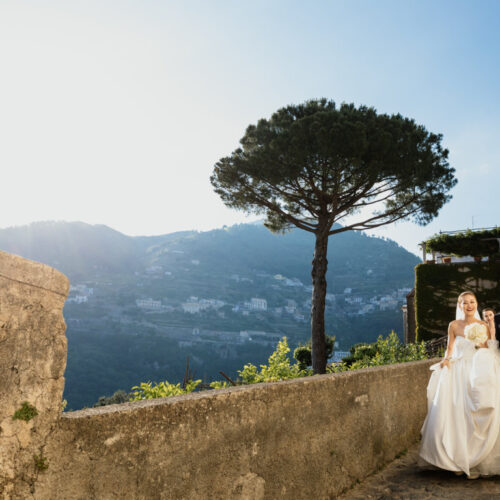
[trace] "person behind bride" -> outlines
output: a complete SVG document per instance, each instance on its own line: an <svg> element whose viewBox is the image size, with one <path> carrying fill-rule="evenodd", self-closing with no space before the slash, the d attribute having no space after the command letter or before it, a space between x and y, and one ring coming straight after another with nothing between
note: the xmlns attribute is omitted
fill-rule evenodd
<svg viewBox="0 0 500 500"><path fill-rule="evenodd" d="M497 336L497 338L500 332L500 314L495 314L495 312L493 308L489 307L482 309L482 312L483 320L490 325L493 321L493 325Z"/></svg>
<svg viewBox="0 0 500 500"><path fill-rule="evenodd" d="M444 359L431 367L432 373L427 389L428 412L421 431L422 439L419 455L419 466L427 468L437 468L453 471L457 474L465 473L470 480L483 475L500 475L500 356L495 335L494 323L481 321L478 312L478 305L474 293L468 291L460 294L457 301L456 319L450 322L448 330L448 343Z"/></svg>

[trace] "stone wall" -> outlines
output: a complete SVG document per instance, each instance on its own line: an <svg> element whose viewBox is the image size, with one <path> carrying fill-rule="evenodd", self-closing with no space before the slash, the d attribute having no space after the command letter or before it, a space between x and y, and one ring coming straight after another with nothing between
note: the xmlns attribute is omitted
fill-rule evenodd
<svg viewBox="0 0 500 500"><path fill-rule="evenodd" d="M66 348L65 325L62 314L62 310L69 288L69 282L64 275L47 266L12 255L0 251L0 492L1 498L29 498L34 491L37 477L43 469L44 448L61 415L61 399L64 386L64 372L66 364ZM17 411L22 409L24 403L25 409L15 415L29 420L13 417ZM35 412L39 414L29 419Z"/></svg>
<svg viewBox="0 0 500 500"><path fill-rule="evenodd" d="M61 415L62 377L65 361L64 325L61 313L68 283L60 274L45 267L0 253L2 323L0 350L0 374L7 382L2 390L0 449L2 454L0 488L4 498L65 499L222 499L331 498L378 469L416 441L426 412L426 388L431 360L267 384L262 384L79 411ZM27 422L11 419L24 400L36 406L39 414Z"/></svg>

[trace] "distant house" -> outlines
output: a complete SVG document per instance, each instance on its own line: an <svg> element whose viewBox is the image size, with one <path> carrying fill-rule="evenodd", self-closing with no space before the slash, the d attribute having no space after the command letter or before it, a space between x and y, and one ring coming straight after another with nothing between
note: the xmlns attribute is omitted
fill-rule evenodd
<svg viewBox="0 0 500 500"><path fill-rule="evenodd" d="M284 281L285 286L294 287L300 287L304 286L302 282L298 279L296 278L290 279L286 278Z"/></svg>
<svg viewBox="0 0 500 500"><path fill-rule="evenodd" d="M68 298L66 302L69 303L75 303L79 304L88 302L88 297L85 295L76 295L76 296Z"/></svg>
<svg viewBox="0 0 500 500"><path fill-rule="evenodd" d="M379 304L380 310L392 310L397 308L398 306L398 301L391 296L385 296L380 299Z"/></svg>
<svg viewBox="0 0 500 500"><path fill-rule="evenodd" d="M254 310L263 311L267 311L267 300L262 298L252 298L250 301L250 309Z"/></svg>
<svg viewBox="0 0 500 500"><path fill-rule="evenodd" d="M202 305L200 303L196 302L187 302L181 304L183 311L188 313L193 314L199 313L202 309Z"/></svg>
<svg viewBox="0 0 500 500"><path fill-rule="evenodd" d="M345 288L343 293L346 294L351 294L352 292L352 288Z"/></svg>
<svg viewBox="0 0 500 500"><path fill-rule="evenodd" d="M363 301L362 297L356 296L352 297L346 297L344 301L352 305L359 305L363 303Z"/></svg>
<svg viewBox="0 0 500 500"><path fill-rule="evenodd" d="M147 310L161 310L162 308L162 304L160 300L153 300L152 298L148 298L146 299L137 299L136 302L137 307Z"/></svg>
<svg viewBox="0 0 500 500"><path fill-rule="evenodd" d="M70 285L70 289L69 292L76 292L78 296L79 295L88 296L93 295L94 291L94 288L90 288L86 286L88 285L83 284L79 284L77 285Z"/></svg>

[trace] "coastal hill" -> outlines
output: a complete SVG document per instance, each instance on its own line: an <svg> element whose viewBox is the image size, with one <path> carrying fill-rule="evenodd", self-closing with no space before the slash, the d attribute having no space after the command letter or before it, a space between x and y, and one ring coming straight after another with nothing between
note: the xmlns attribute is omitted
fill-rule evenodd
<svg viewBox="0 0 500 500"><path fill-rule="evenodd" d="M70 409L93 404L99 396L112 394L117 389L128 390L140 381L155 380L181 381L184 375L187 356L194 376L208 381L219 377L220 369L232 376L247 362L263 363L280 337L287 336L291 348L309 339L310 277L314 243L312 234L297 230L281 235L272 234L260 223L242 224L204 232L185 231L156 236L130 237L103 225L91 225L80 222L38 222L31 225L0 229L0 249L53 266L68 276L72 286L64 311L68 338L68 360L65 395ZM420 259L392 241L355 232L345 232L330 238L326 322L327 333L337 336L336 350L347 350L354 342L375 340L379 334L387 335L392 329L402 333L401 305L408 290L413 286L414 268Z"/></svg>
<svg viewBox="0 0 500 500"><path fill-rule="evenodd" d="M217 271L243 273L258 270L274 274L278 273L298 278L309 284L314 243L313 235L301 230L294 230L283 235L270 233L262 224L242 224L204 232L185 231L156 236L127 236L105 225L91 225L80 222L36 222L29 225L0 229L0 249L53 266L68 275L71 281L84 280L99 274L117 274L134 270L142 271L146 266L161 265L175 272L178 266L193 266L191 260L199 260L195 274ZM350 287L375 285L379 279L398 281L412 276L412 268L420 261L417 257L390 240L368 236L363 233L350 231L329 238L329 267L327 277L329 289L342 287L345 283L344 276L348 277ZM369 284L365 280L370 269Z"/></svg>

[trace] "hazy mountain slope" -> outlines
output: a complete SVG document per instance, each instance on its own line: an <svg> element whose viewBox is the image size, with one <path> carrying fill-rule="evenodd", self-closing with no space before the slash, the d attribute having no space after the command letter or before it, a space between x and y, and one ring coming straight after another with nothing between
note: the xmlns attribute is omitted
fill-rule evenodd
<svg viewBox="0 0 500 500"><path fill-rule="evenodd" d="M119 272L123 269L140 265L142 251L133 238L127 236L104 225L91 225L80 222L36 222L26 226L14 227L0 230L0 249L12 253L53 266L67 275L72 279L83 279L85 275L96 271L105 272Z"/></svg>
<svg viewBox="0 0 500 500"><path fill-rule="evenodd" d="M257 270L274 274L279 273L300 279L305 283L310 282L310 268L314 246L313 235L299 229L283 235L273 234L261 225L245 224L204 232L186 231L157 236L130 237L103 225L91 225L80 222L38 222L29 225L0 230L0 249L51 265L65 273L73 280L82 279L96 273L118 273L156 264L175 270L175 266L188 265L194 259L201 261L197 269L202 272L220 269L226 272L239 273ZM405 279L420 260L392 241L367 236L362 233L348 232L330 237L328 279L336 288L345 286L353 274L360 275L370 270L371 279Z"/></svg>
<svg viewBox="0 0 500 500"><path fill-rule="evenodd" d="M198 267L200 272L223 268L225 273L242 273L257 270L273 274L279 273L291 277L296 277L309 284L314 245L314 236L308 232L297 230L282 235L273 234L262 225L242 224L223 229L219 229L200 233L195 232L182 234L156 245L150 252L148 261L174 270L176 266L188 265L193 258L201 261ZM357 232L345 232L330 238L329 249L329 267L327 278L332 291L352 285L352 279L357 275L356 286L363 286L369 271L369 281L380 279L397 281L408 279L419 259L392 241L367 236Z"/></svg>
<svg viewBox="0 0 500 500"><path fill-rule="evenodd" d="M101 224L94 226L78 222L41 222L25 226L0 230L0 249L51 265L65 273L73 285L81 285L71 296L87 294L84 302L68 301L64 309L68 332L68 356L65 397L73 409L92 404L102 395L109 395L117 389L127 390L142 381L167 379L174 383L182 380L187 355L197 377L208 379L220 378L219 369L233 376L246 362L263 363L272 351L277 339L286 335L292 348L309 338L310 276L314 242L312 234L298 230L282 235L274 235L260 224L243 224L205 232L185 231L157 236L129 237ZM400 307L405 293L394 294L399 289L412 286L415 266L420 260L393 242L359 233L347 232L330 238L329 250L328 293L336 295L328 299L325 315L326 333L336 335L340 351L359 341L371 341L381 334L386 335L393 329L402 333L402 318ZM221 301L224 305L218 309L212 308L192 314L183 311L183 304L192 300L191 295L203 300ZM149 298L161 302L162 311L152 312L138 307L136 300ZM244 305L254 297L266 299L267 311L247 311ZM240 331L265 331L264 337L250 341L241 340ZM382 296L393 301L388 309L375 305ZM301 280L303 285L273 278L277 274ZM369 309L358 315L363 306Z"/></svg>

